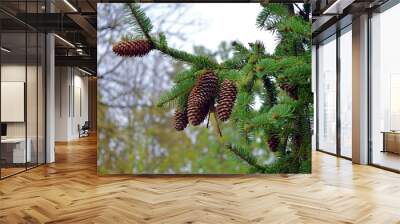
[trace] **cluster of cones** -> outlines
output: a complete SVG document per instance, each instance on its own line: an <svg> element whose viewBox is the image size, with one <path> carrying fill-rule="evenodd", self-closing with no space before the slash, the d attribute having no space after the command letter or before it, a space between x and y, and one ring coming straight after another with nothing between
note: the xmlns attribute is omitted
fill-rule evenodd
<svg viewBox="0 0 400 224"><path fill-rule="evenodd" d="M228 120L230 116L236 99L237 89L233 81L228 80L224 80L220 86L220 87L218 92L218 77L213 71L207 71L198 78L195 85L189 95L187 106L183 111L176 111L174 118L174 126L176 130L180 131L185 129L189 123L196 126L203 122L211 110L214 110L215 99L218 93L219 93L216 104L215 111L219 120L224 121Z"/></svg>
<svg viewBox="0 0 400 224"><path fill-rule="evenodd" d="M211 71L207 71L199 77L189 96L187 107L182 111L176 111L174 118L174 126L176 130L180 131L185 129L189 123L196 126L202 123L205 119L210 111L210 110L214 110L215 99L217 94L220 93L217 101L216 112L219 120L226 121L230 116L236 97L237 89L234 83L229 80L224 80L218 92L218 76ZM112 49L115 54L126 57L141 57L149 53L155 47L147 40L133 40L121 41L114 45Z"/></svg>

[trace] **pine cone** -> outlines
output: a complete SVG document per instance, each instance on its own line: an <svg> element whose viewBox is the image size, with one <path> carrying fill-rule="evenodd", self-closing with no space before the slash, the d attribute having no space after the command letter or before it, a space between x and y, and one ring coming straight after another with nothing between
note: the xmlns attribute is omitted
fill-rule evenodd
<svg viewBox="0 0 400 224"><path fill-rule="evenodd" d="M145 40L133 40L129 41L122 41L114 45L113 48L114 53L120 56L135 57L141 57L149 53L154 47L149 41Z"/></svg>
<svg viewBox="0 0 400 224"><path fill-rule="evenodd" d="M295 133L294 140L295 145L300 147L301 143L302 145L303 140L302 135L298 133L296 135Z"/></svg>
<svg viewBox="0 0 400 224"><path fill-rule="evenodd" d="M209 109L212 104L211 100L210 102L207 103L201 106L197 105L196 105L192 107L188 107L188 116L190 123L194 126L200 125L205 119L207 117L209 110Z"/></svg>
<svg viewBox="0 0 400 224"><path fill-rule="evenodd" d="M218 118L222 121L224 121L228 120L231 114L236 98L237 93L237 89L233 81L228 80L224 80L221 85L220 90L219 98L218 98L216 110Z"/></svg>
<svg viewBox="0 0 400 224"><path fill-rule="evenodd" d="M205 73L199 77L196 83L189 96L189 102L195 103L196 104L203 105L209 102L210 99L215 97L218 84L218 79L217 75L212 72L207 72Z"/></svg>
<svg viewBox="0 0 400 224"><path fill-rule="evenodd" d="M269 148L272 152L276 152L278 149L278 148L280 141L279 136L280 135L275 134L271 135L268 139L268 142Z"/></svg>
<svg viewBox="0 0 400 224"><path fill-rule="evenodd" d="M210 107L214 102L214 98L216 94L216 90L218 83L218 77L212 72L206 72L198 78L194 87L191 92L189 96L188 103L188 117L191 124L195 126L200 124L206 117L208 113Z"/></svg>
<svg viewBox="0 0 400 224"><path fill-rule="evenodd" d="M298 100L299 96L298 98L298 91L296 86L291 84L285 83L281 83L279 86L279 87L287 92L288 96L289 96L295 100Z"/></svg>
<svg viewBox="0 0 400 224"><path fill-rule="evenodd" d="M178 111L175 111L174 120L174 126L177 131L181 131L185 129L187 126L188 122L187 111L185 110L182 112Z"/></svg>
<svg viewBox="0 0 400 224"><path fill-rule="evenodd" d="M269 0L261 0L260 4L262 7L266 7L269 3Z"/></svg>

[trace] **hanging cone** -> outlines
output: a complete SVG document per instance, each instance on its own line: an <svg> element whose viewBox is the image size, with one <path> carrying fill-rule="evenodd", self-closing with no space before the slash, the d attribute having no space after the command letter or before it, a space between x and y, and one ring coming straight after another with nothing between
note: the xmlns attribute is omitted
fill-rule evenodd
<svg viewBox="0 0 400 224"><path fill-rule="evenodd" d="M275 152L279 149L278 148L280 141L279 135L275 134L271 135L268 139L268 143L270 151Z"/></svg>
<svg viewBox="0 0 400 224"><path fill-rule="evenodd" d="M261 0L260 3L260 4L262 7L266 7L269 3L271 1L267 0Z"/></svg>
<svg viewBox="0 0 400 224"><path fill-rule="evenodd" d="M188 119L186 110L185 110L182 112L181 112L177 110L175 113L174 118L174 126L177 131L181 131L185 129L186 128L188 123Z"/></svg>
<svg viewBox="0 0 400 224"><path fill-rule="evenodd" d="M118 43L113 46L113 52L118 55L120 56L135 57L141 57L147 54L153 49L154 49L153 45L148 41L146 40L132 40L130 41L122 41Z"/></svg>
<svg viewBox="0 0 400 224"><path fill-rule="evenodd" d="M298 90L296 86L288 83L282 83L278 85L280 86L279 87L287 92L288 96L289 96L295 100L298 100L299 96L298 98Z"/></svg>
<svg viewBox="0 0 400 224"><path fill-rule="evenodd" d="M190 110L188 107L188 115L190 123L194 126L200 125L205 119L207 117L209 110L209 109L212 104L212 101L201 106L196 105L196 106L191 107Z"/></svg>
<svg viewBox="0 0 400 224"><path fill-rule="evenodd" d="M217 75L212 72L208 71L200 76L197 81L189 96L189 102L200 105L203 105L209 102L210 99L215 97L218 84L218 79Z"/></svg>
<svg viewBox="0 0 400 224"><path fill-rule="evenodd" d="M199 77L196 83L189 96L188 101L188 105L187 109L188 111L188 118L191 124L195 126L201 124L207 116L210 107L214 102L214 98L216 94L216 90L218 83L218 79L217 75L212 72L208 71Z"/></svg>
<svg viewBox="0 0 400 224"><path fill-rule="evenodd" d="M296 133L294 136L294 144L299 147L300 147L303 142L303 138L301 134L300 133Z"/></svg>
<svg viewBox="0 0 400 224"><path fill-rule="evenodd" d="M221 85L220 89L219 98L218 98L216 110L218 118L222 121L224 121L228 120L231 114L236 98L237 93L237 89L233 81L228 80L224 80Z"/></svg>

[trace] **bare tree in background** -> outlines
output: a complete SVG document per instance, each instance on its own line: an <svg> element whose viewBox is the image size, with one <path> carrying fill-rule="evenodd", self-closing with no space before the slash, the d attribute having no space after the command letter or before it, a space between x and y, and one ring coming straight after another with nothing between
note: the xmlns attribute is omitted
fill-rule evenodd
<svg viewBox="0 0 400 224"><path fill-rule="evenodd" d="M122 4L100 4L98 18L98 70L99 85L101 92L101 97L104 99L99 102L110 107L119 109L128 108L135 106L147 106L152 105L153 99L156 99L158 93L170 85L170 77L172 73L171 69L180 65L173 64L161 54L153 53L146 58L146 63L139 59L123 58L116 58L112 52L112 44L123 34L129 34L130 26L123 20L125 12ZM194 19L181 23L176 22L187 12L188 5L183 4L145 4L145 8L157 12L159 9L164 11L154 18L157 25L158 31L166 32L171 38L177 38L181 40L186 40L185 35L188 34L186 27L193 27L200 28L200 24ZM149 99L150 94L145 93L145 91L152 92L152 99Z"/></svg>

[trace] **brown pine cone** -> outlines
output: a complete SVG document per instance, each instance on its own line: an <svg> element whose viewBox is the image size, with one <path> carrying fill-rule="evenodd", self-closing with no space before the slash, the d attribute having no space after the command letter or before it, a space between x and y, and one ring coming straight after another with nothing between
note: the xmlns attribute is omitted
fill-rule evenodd
<svg viewBox="0 0 400 224"><path fill-rule="evenodd" d="M195 126L201 124L206 117L208 113L210 107L214 102L214 98L216 94L216 90L218 83L218 78L216 74L212 72L208 71L199 77L197 81L189 96L188 103L188 118L191 124Z"/></svg>
<svg viewBox="0 0 400 224"><path fill-rule="evenodd" d="M262 7L266 7L269 3L269 0L261 0L260 3L260 4Z"/></svg>
<svg viewBox="0 0 400 224"><path fill-rule="evenodd" d="M296 86L291 84L285 83L283 83L279 85L280 88L284 90L285 90L289 97L294 98L292 99L297 100L299 99L298 94L298 90Z"/></svg>
<svg viewBox="0 0 400 224"><path fill-rule="evenodd" d="M231 114L236 98L237 94L237 90L236 86L234 82L229 80L224 80L221 85L220 89L219 98L218 98L216 110L218 118L222 121L224 121L228 120Z"/></svg>
<svg viewBox="0 0 400 224"><path fill-rule="evenodd" d="M188 110L188 116L190 123L194 126L200 125L205 119L207 117L211 104L212 106L212 101L201 106L194 106L189 109Z"/></svg>
<svg viewBox="0 0 400 224"><path fill-rule="evenodd" d="M186 110L185 110L182 112L177 110L175 113L174 118L174 126L177 131L181 131L185 129L187 127L188 123L188 119Z"/></svg>
<svg viewBox="0 0 400 224"><path fill-rule="evenodd" d="M218 83L218 78L216 74L212 72L208 71L202 75L197 79L196 83L189 96L189 101L190 101L197 104L206 104L210 99L215 97L217 89Z"/></svg>
<svg viewBox="0 0 400 224"><path fill-rule="evenodd" d="M278 148L280 141L279 136L280 135L275 134L271 135L268 139L268 143L270 151L275 152L279 149Z"/></svg>
<svg viewBox="0 0 400 224"><path fill-rule="evenodd" d="M122 41L114 45L113 44L113 49L112 49L114 53L120 56L135 57L141 57L149 53L154 47L149 41L145 40L133 40L129 41Z"/></svg>

